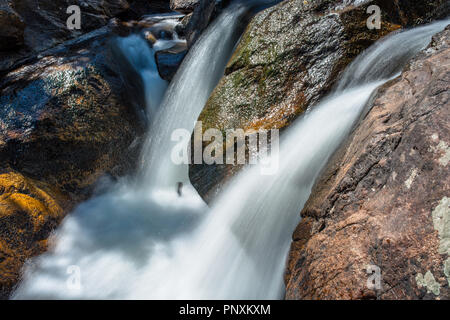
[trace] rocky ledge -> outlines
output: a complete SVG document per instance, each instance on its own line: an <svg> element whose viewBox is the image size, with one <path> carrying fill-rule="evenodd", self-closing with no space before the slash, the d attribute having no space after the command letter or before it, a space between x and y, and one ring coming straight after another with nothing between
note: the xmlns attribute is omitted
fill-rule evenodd
<svg viewBox="0 0 450 320"><path fill-rule="evenodd" d="M399 77L383 86L377 94L370 111L350 137L333 158L313 189L310 197L301 213L302 219L293 236L286 276L286 299L450 299L450 140L450 110L449 106L450 78L450 26L445 31L435 36L430 46L410 62ZM375 268L379 268L381 281L379 289L369 289L367 285L368 278Z"/></svg>

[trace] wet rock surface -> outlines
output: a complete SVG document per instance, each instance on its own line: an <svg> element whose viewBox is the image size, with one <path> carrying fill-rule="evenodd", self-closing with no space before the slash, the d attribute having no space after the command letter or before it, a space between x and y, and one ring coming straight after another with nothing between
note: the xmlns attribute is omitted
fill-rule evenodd
<svg viewBox="0 0 450 320"><path fill-rule="evenodd" d="M248 134L260 129L285 128L309 107L311 107L329 92L347 65L361 52L383 36L395 30L446 16L449 12L447 1L404 1L396 2L380 0L370 1L319 1L287 0L258 14L252 21L227 67L225 75L212 94L199 119L203 124L203 129L216 128L222 131L229 129L241 128ZM194 186L207 201L218 192L225 182L238 171L241 167L229 165L190 165L190 176ZM382 11L381 30L368 30L366 23L370 15L366 13L367 7L374 4L378 5Z"/></svg>
<svg viewBox="0 0 450 320"><path fill-rule="evenodd" d="M106 1L74 2L69 4L79 4L82 11L82 30L68 31L66 24L66 1L40 2L12 0L0 2L1 45L0 80L0 298L7 298L20 277L21 268L27 259L46 250L48 236L75 205L91 196L102 177L116 178L133 172L139 154L141 137L145 129L144 107L145 103L136 92L140 90L138 78L135 74L130 82L112 50L111 43L114 37L139 33L145 38L145 30L156 31L151 28L164 17L160 16L128 21L124 20L145 13L168 12L169 1ZM169 72L173 75L181 62L180 58L159 66L162 74ZM183 54L184 48L169 48L165 54ZM156 34L148 37L149 47L162 35Z"/></svg>
<svg viewBox="0 0 450 320"><path fill-rule="evenodd" d="M293 236L286 276L286 299L450 299L450 293L450 228L449 221L450 214L449 133L450 26L445 31L435 36L430 46L410 62L401 75L379 89L370 111L345 143L335 155L313 189L310 197L301 213L303 218ZM375 268L380 268L380 288L368 288L368 280Z"/></svg>
<svg viewBox="0 0 450 320"><path fill-rule="evenodd" d="M40 253L45 249L46 239L52 229L56 227L64 215L74 205L90 196L97 180L104 175L115 177L131 172L135 165L139 151L138 140L144 129L137 112L126 98L125 88L108 48L108 30L102 29L74 43L68 43L47 53L48 55L8 73L0 81L0 173L0 297L6 298L20 274L20 267L27 257Z"/></svg>
<svg viewBox="0 0 450 320"><path fill-rule="evenodd" d="M65 211L71 207L71 201L56 188L47 183L29 178L11 169L2 168L0 175L0 299L7 298L20 277L20 271L23 265L29 257L42 253L47 248L47 239L53 229L57 226L64 216Z"/></svg>
<svg viewBox="0 0 450 320"><path fill-rule="evenodd" d="M169 81L173 78L175 74L182 62L187 53L187 47L183 47L181 48L173 48L166 50L156 52L156 60L158 65L158 69L160 74L162 78Z"/></svg>
<svg viewBox="0 0 450 320"><path fill-rule="evenodd" d="M126 174L132 174L137 165L141 139L146 127L145 105L141 77L116 55L114 38L137 33L147 40L150 47L159 39L174 40L174 23L184 17L170 12L168 0L148 1L139 0L89 1L69 2L81 7L82 30L68 30L66 26L68 1L31 1L9 0L0 2L1 47L0 52L0 298L7 298L20 278L21 269L26 259L46 251L48 236L73 207L93 194L103 177L115 179ZM180 39L179 45L162 50L157 57L159 71L164 78L171 79L187 51L186 42ZM168 15L171 19L169 23L161 23ZM149 15L156 12L165 14Z"/></svg>

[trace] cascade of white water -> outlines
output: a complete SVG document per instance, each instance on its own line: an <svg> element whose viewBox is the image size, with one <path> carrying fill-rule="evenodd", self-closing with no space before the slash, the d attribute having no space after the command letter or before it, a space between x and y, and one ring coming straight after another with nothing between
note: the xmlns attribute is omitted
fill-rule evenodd
<svg viewBox="0 0 450 320"><path fill-rule="evenodd" d="M178 180L188 183L186 166L175 167L171 162L167 146L172 130L180 128L192 129L195 121L211 91L219 79L238 36L233 28L248 8L239 6L225 12L194 47L172 83L151 125L143 157L142 178L138 184L119 183L108 193L85 202L66 218L54 237L55 249L37 258L34 268L27 268L24 280L14 294L14 298L208 298L212 299L223 298L281 298L283 293L282 275L292 232L299 219L299 213L309 195L313 183L330 156L350 131L375 89L399 70L408 57L415 54L429 42L432 35L445 27L446 23L438 23L397 34L371 48L352 64L335 92L294 123L282 138L280 152L279 170L273 176L262 176L257 166L248 168L233 180L205 216L206 209L195 190L187 188L179 198L173 186ZM416 39L408 42L397 51L399 39ZM395 57L396 64L389 63ZM369 70L385 70L380 73Z"/></svg>
<svg viewBox="0 0 450 320"><path fill-rule="evenodd" d="M191 132L197 119L205 104L211 92L223 75L225 67L242 32L242 26L239 22L248 12L249 4L237 3L222 14L219 18L205 33L187 55L170 86L160 108L164 110L155 118L150 127L142 155L142 183L144 188L155 186L159 188L166 187L173 190L180 181L186 187L190 187L187 165L176 165L170 160L171 148L167 146L172 146L171 136L174 131L180 129L185 129ZM185 141L186 147L189 141Z"/></svg>
<svg viewBox="0 0 450 320"><path fill-rule="evenodd" d="M147 104L147 113L150 123L142 158L143 165L138 176L138 182L125 178L111 187L108 193L94 198L82 204L66 218L53 237L54 249L34 260L33 267L25 267L24 280L14 294L14 298L121 298L135 296L134 285L142 284L143 269L151 263L163 248L164 253L170 253L170 242L177 237L181 237L195 227L207 207L187 179L187 166L173 166L168 151L172 145L170 138L173 130L182 128L191 130L209 95L222 76L227 62L243 30L250 14L259 7L275 3L280 0L236 0L199 39L187 56L168 89L162 102L160 95L165 89L165 82L157 76L154 52L165 49L171 41L157 41L150 50L142 38L136 35L120 40L115 44L130 67L139 71ZM72 280L67 270L79 270L81 287L71 286L66 282ZM184 181L182 196L177 195L176 184ZM161 27L171 22L164 21L163 17L155 17ZM180 41L176 36L172 43ZM127 280L121 275L127 274Z"/></svg>
<svg viewBox="0 0 450 320"><path fill-rule="evenodd" d="M119 38L116 40L116 44L119 50L124 53L127 52L123 56L134 70L138 70L144 84L143 90L145 95L145 99L149 116L155 114L162 100L168 85L167 81L160 78L155 59L155 51L161 50L161 42L165 43L170 41L157 41L151 49L143 38L135 33L125 38Z"/></svg>

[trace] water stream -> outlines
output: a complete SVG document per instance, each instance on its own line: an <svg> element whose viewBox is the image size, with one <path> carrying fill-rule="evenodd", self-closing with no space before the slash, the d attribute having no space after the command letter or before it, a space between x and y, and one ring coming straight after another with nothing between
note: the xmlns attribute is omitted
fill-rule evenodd
<svg viewBox="0 0 450 320"><path fill-rule="evenodd" d="M263 176L258 166L250 166L232 180L209 209L189 182L187 166L176 166L170 160L170 136L174 129L183 128L191 130L208 97L222 75L226 64L245 26L241 21L248 15L249 5L238 4L226 10L206 32L191 50L162 98L151 91L163 92L165 83L156 77L153 54L139 47L143 44L138 37L123 39L122 50L141 71L147 93L150 124L142 156L140 172L136 179L125 178L112 186L109 191L82 204L65 219L53 237L54 248L36 259L33 264L25 269L24 279L13 295L16 299L31 298L69 299L80 298L147 299L282 299L284 288L282 278L292 233L299 220L299 213L310 194L313 183L331 155L350 132L376 88L397 74L408 59L429 43L432 35L444 28L448 22L441 22L392 35L367 50L350 65L332 94L310 110L293 124L282 137L279 158L279 169L275 175ZM180 181L184 183L182 196L178 196L175 185ZM254 5L268 2L263 0L250 2ZM73 270L80 271L74 279Z"/></svg>

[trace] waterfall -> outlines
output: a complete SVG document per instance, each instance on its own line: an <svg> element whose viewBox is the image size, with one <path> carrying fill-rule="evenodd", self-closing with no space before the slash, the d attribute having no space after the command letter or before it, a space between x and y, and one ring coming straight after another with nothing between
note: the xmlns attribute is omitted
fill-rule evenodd
<svg viewBox="0 0 450 320"><path fill-rule="evenodd" d="M178 182L182 182L185 188L190 186L187 165L175 165L170 159L171 148L167 147L171 145L171 134L178 129L185 129L192 131L195 123L212 91L224 73L225 67L242 32L245 24L238 23L247 15L249 9L248 5L237 4L225 11L221 16L206 32L191 50L178 71L169 88L160 107L165 112L160 112L151 124L142 155L141 182L143 188L174 188ZM186 147L190 141L185 141Z"/></svg>
<svg viewBox="0 0 450 320"><path fill-rule="evenodd" d="M142 157L142 165L137 181L125 179L113 185L107 193L85 202L66 218L53 237L54 248L36 259L25 270L24 279L15 292L13 298L42 298L55 299L91 298L160 299L169 298L204 299L266 299L283 298L282 277L292 232L299 220L299 213L310 194L313 183L331 155L350 132L376 88L397 74L407 60L428 44L432 35L443 29L448 22L441 22L392 35L369 49L350 65L333 93L311 109L293 124L281 138L279 169L275 175L263 176L258 166L248 167L228 184L209 210L188 182L186 166L175 166L171 163L168 145L172 131L179 128L192 129L203 106L220 77L244 26L238 22L246 16L250 7L239 4L225 11L192 48L160 104L150 103L153 114ZM177 195L174 184L181 181L187 185L181 197ZM268 1L252 1L253 6ZM142 65L152 66L151 58ZM144 68L152 74L153 67ZM150 78L143 76L144 82Z"/></svg>

